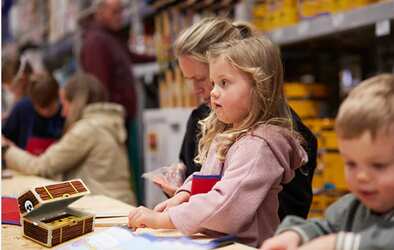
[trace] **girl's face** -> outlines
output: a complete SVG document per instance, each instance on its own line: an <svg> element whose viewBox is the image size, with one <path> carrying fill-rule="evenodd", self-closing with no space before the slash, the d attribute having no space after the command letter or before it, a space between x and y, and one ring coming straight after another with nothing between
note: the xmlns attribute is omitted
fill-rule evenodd
<svg viewBox="0 0 394 250"><path fill-rule="evenodd" d="M212 86L209 79L209 68L208 64L199 61L188 55L183 55L178 58L179 65L184 77L188 82L192 83L195 95L202 99L204 102L209 103L210 97L210 93Z"/></svg>
<svg viewBox="0 0 394 250"><path fill-rule="evenodd" d="M62 105L62 115L63 117L67 117L69 113L70 105L70 101L67 100L64 89L61 89L59 92L60 101Z"/></svg>
<svg viewBox="0 0 394 250"><path fill-rule="evenodd" d="M213 86L211 93L211 106L219 120L227 124L232 124L234 128L239 127L242 122L249 114L251 107L251 103L252 85L251 80L246 73L242 72L227 62L222 55L219 57L209 61L209 65L210 79Z"/></svg>

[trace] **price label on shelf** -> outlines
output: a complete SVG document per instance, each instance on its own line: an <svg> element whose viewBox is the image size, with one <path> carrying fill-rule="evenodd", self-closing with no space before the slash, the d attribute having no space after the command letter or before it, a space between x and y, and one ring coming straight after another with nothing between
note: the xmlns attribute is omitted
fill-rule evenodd
<svg viewBox="0 0 394 250"><path fill-rule="evenodd" d="M298 25L297 30L298 35L302 35L306 33L310 28L310 23L307 21L303 21Z"/></svg>
<svg viewBox="0 0 394 250"><path fill-rule="evenodd" d="M390 34L390 20L386 20L388 19L381 21L376 23L375 28L375 33L377 37L388 35Z"/></svg>
<svg viewBox="0 0 394 250"><path fill-rule="evenodd" d="M276 41L276 42L281 40L283 36L283 30L281 29L277 29L279 30L274 31L273 36L274 41Z"/></svg>
<svg viewBox="0 0 394 250"><path fill-rule="evenodd" d="M332 18L332 24L334 27L338 27L341 26L344 22L345 17L343 13L338 13L340 14L333 15Z"/></svg>

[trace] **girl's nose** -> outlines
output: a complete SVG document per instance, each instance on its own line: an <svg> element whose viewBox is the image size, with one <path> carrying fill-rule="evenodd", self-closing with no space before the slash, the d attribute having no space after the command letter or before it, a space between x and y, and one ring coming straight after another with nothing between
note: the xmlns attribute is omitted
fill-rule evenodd
<svg viewBox="0 0 394 250"><path fill-rule="evenodd" d="M216 86L214 86L211 91L210 94L212 99L213 98L218 98L219 94L219 92Z"/></svg>

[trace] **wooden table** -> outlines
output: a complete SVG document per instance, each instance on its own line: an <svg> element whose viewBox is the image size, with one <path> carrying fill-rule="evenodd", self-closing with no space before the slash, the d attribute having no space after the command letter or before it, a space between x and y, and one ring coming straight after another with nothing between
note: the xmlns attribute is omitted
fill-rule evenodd
<svg viewBox="0 0 394 250"><path fill-rule="evenodd" d="M122 225L127 223L127 215L132 206L108 197L100 195L92 195L81 198L70 206L88 212L96 214L95 231L104 229L116 225ZM9 196L16 197L27 190L37 186L48 185L55 182L54 181L34 176L26 176L15 173L11 179L2 179L1 190L2 196ZM21 249L27 250L34 249L49 249L23 237L21 227L13 225L2 225L2 249L16 250ZM139 229L136 233L150 233L159 236L183 236L179 231L172 230ZM244 245L236 243L222 248L224 250L242 250L255 249ZM195 236L197 240L199 239L206 240L206 237ZM119 216L115 218L109 218L109 214Z"/></svg>

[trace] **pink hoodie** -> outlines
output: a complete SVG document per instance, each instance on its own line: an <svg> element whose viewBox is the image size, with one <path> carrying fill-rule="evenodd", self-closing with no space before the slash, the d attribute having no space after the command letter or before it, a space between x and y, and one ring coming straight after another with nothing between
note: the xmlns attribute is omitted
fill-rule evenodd
<svg viewBox="0 0 394 250"><path fill-rule="evenodd" d="M236 235L240 242L256 247L269 237L273 236L274 232L279 224L278 209L278 194L282 188L281 183L288 183L294 176L294 170L304 164L307 160L307 154L296 139L291 136L288 131L278 126L266 125L260 125L258 128L239 139L229 148L224 164L224 174L221 180L217 182L209 193L193 195L189 201L175 207L169 208L168 212L171 220L179 231L187 235L201 232L216 236L222 233ZM208 175L219 175L221 163L216 159L216 146L214 142L211 147L206 161L203 165L201 171L195 174ZM191 192L191 176L178 191L183 190Z"/></svg>

